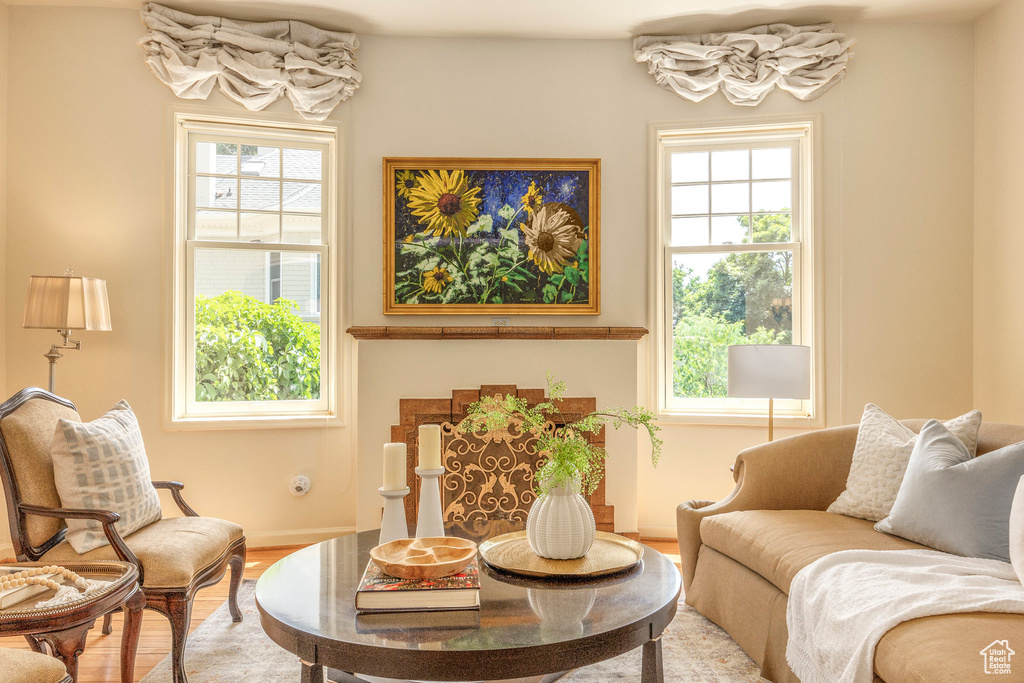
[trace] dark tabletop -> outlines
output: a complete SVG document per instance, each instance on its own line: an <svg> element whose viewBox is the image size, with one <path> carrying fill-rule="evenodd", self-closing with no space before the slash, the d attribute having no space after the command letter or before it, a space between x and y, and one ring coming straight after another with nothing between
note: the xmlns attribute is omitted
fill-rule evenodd
<svg viewBox="0 0 1024 683"><path fill-rule="evenodd" d="M356 615L353 596L379 537L376 530L329 540L292 553L267 569L257 584L256 597L263 626L273 640L304 659L347 671L394 677L421 677L425 680L464 680L468 678L504 678L576 668L632 649L658 634L673 618L680 589L680 573L666 557L645 545L642 563L629 571L595 580L565 581L519 577L492 569L480 559L481 601L480 611ZM428 677L432 662L463 667L456 678ZM479 534L454 531L453 535L472 536Z"/></svg>

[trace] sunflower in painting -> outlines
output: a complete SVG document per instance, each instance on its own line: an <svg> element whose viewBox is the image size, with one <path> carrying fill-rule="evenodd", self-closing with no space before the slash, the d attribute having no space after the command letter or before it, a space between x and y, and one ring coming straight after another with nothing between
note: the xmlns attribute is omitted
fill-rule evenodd
<svg viewBox="0 0 1024 683"><path fill-rule="evenodd" d="M529 248L529 258L533 260L539 270L549 275L562 272L564 266L574 258L583 240L584 232L577 214L564 204L556 203L549 203L541 206L534 216L529 226L520 222L520 228L524 235L526 244Z"/></svg>
<svg viewBox="0 0 1024 683"><path fill-rule="evenodd" d="M419 222L428 224L425 232L433 232L433 236L448 236L454 233L460 236L466 236L468 227L477 218L481 201L479 187L471 187L463 170L429 170L420 174L417 187L409 191L409 207L413 216L417 217Z"/></svg>
<svg viewBox="0 0 1024 683"><path fill-rule="evenodd" d="M440 293L453 278L444 267L435 267L434 270L423 272L423 289L429 292Z"/></svg>
<svg viewBox="0 0 1024 683"><path fill-rule="evenodd" d="M400 197L409 197L410 192L417 187L418 182L413 171L409 170L405 170L396 172L396 189Z"/></svg>
<svg viewBox="0 0 1024 683"><path fill-rule="evenodd" d="M537 187L535 182L531 181L528 190L521 198L521 203L527 211L529 215L533 216L543 203L543 195Z"/></svg>

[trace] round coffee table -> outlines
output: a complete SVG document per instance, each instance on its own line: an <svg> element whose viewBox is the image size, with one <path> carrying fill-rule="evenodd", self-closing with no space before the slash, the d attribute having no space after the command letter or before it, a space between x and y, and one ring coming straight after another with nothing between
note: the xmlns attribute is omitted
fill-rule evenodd
<svg viewBox="0 0 1024 683"><path fill-rule="evenodd" d="M337 538L296 551L269 568L258 581L255 594L262 626L273 641L301 658L301 683L322 683L326 666L331 680L354 681L354 675L434 681L502 680L544 676L543 681L554 680L562 672L599 662L643 646L641 682L663 683L660 635L675 615L680 589L680 573L666 557L645 545L642 563L624 573L594 580L556 581L518 577L494 570L480 560L481 610L460 612L359 614L354 609L354 594L380 532L372 531Z"/></svg>

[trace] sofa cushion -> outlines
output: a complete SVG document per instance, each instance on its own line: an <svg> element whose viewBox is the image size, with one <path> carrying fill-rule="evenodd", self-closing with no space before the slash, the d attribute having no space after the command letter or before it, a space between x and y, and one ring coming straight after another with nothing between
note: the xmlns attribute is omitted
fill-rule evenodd
<svg viewBox="0 0 1024 683"><path fill-rule="evenodd" d="M875 672L887 683L924 683L972 681L989 679L984 673L985 657L980 653L995 641L1008 641L1012 649L1024 641L1024 616L1016 614L965 613L926 617L901 623L886 633L876 648L874 664ZM1020 674L1014 675L991 676L997 680L1018 680ZM1011 666L1014 671L1019 670L1018 657L1011 657Z"/></svg>
<svg viewBox="0 0 1024 683"><path fill-rule="evenodd" d="M6 648L0 648L0 669L3 673L2 680L6 683L57 683L68 680L66 668L60 660L50 656L30 651Z"/></svg>
<svg viewBox="0 0 1024 683"><path fill-rule="evenodd" d="M790 584L800 569L828 554L847 549L892 550L918 549L926 547L907 540L875 531L872 522L820 511L802 510L748 510L709 516L702 521L700 529L702 543L748 567L762 576L788 595Z"/></svg>
<svg viewBox="0 0 1024 683"><path fill-rule="evenodd" d="M126 544L138 558L144 570L143 588L168 588L188 586L195 575L218 560L224 553L229 545L243 536L243 528L231 522L209 517L179 517L161 519L124 538ZM63 542L44 554L39 560L48 563L76 562L119 559L109 544L80 555L67 543Z"/></svg>

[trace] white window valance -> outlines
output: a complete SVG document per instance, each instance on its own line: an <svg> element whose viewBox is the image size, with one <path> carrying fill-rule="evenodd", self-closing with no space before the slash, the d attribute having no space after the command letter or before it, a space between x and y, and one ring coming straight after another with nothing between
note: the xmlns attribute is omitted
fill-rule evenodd
<svg viewBox="0 0 1024 683"><path fill-rule="evenodd" d="M634 57L637 62L645 63L659 85L695 102L701 101L721 88L730 102L739 105L757 106L777 85L801 100L811 100L822 94L843 77L854 41L834 31L832 24L798 26L771 24L734 32L671 36L638 36L634 42Z"/></svg>
<svg viewBox="0 0 1024 683"><path fill-rule="evenodd" d="M362 80L354 59L359 40L354 34L327 31L297 21L247 22L208 16L196 16L149 2L142 7L141 17L149 32L139 42L146 54L145 61L158 79L170 87L179 98L206 99L216 83L226 96L253 111L262 109L285 95L290 99L296 111L306 119L324 120L339 103L351 96Z"/></svg>

